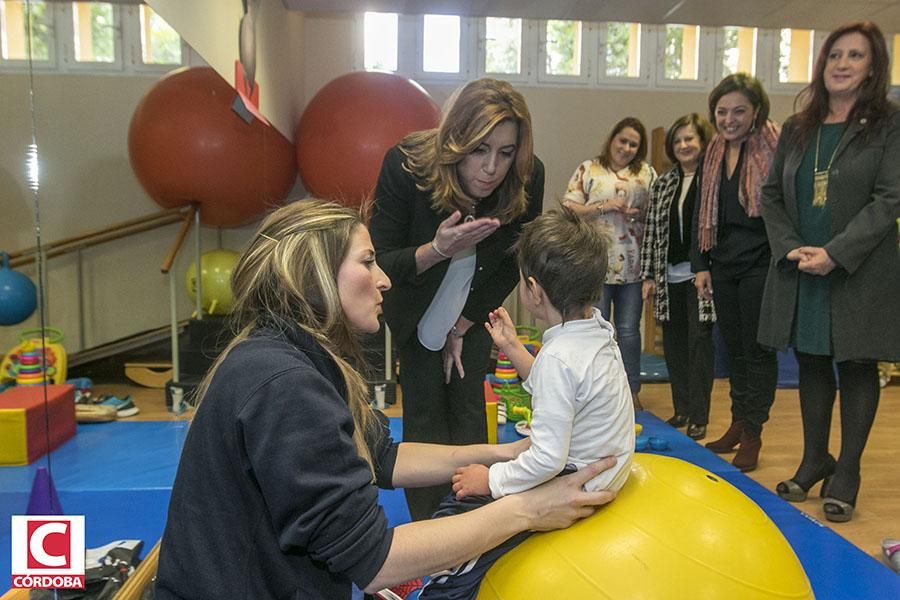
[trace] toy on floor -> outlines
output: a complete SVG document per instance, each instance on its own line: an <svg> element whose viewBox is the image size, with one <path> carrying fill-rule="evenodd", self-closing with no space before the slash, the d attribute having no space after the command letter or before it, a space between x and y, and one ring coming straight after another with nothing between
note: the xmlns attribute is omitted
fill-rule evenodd
<svg viewBox="0 0 900 600"><path fill-rule="evenodd" d="M649 436L645 434L638 434L635 439L635 448L637 452L644 452L650 449L658 451L664 451L669 449L669 442L663 438L653 436Z"/></svg>
<svg viewBox="0 0 900 600"><path fill-rule="evenodd" d="M525 414L529 415L528 423L516 428L520 435L529 435L523 431L529 431L531 404L531 396L523 387L516 371L506 354L498 351L496 368L493 374L489 374L484 378L490 385L493 391L501 400L498 406L498 416L502 414L502 425L507 419L518 422L525 420ZM536 356L541 347L540 337L541 333L537 328L528 326L516 326L517 337L531 354ZM528 412L516 411L517 407L527 409Z"/></svg>
<svg viewBox="0 0 900 600"><path fill-rule="evenodd" d="M882 540L882 549L884 558L893 571L900 574L900 539L889 539L891 538Z"/></svg>
<svg viewBox="0 0 900 600"><path fill-rule="evenodd" d="M23 331L19 337L20 343L8 352L0 365L0 382L8 385L13 384L23 386L42 385L44 381L44 369L43 350L46 350L47 383L60 384L66 381L67 366L66 353L62 343L64 337L60 329L48 327L42 345L41 340L41 329L31 329Z"/></svg>
<svg viewBox="0 0 900 600"><path fill-rule="evenodd" d="M504 352L498 352L498 356L494 374L494 378L501 384L514 384L519 382L519 378L517 373L510 360Z"/></svg>
<svg viewBox="0 0 900 600"><path fill-rule="evenodd" d="M666 456L635 454L629 479L618 493L616 500L568 528L534 535L501 558L488 572L478 592L477 600L510 600L524 598L770 598L813 599L812 589L803 567L779 529L757 504L732 485L712 473L684 461Z"/></svg>
<svg viewBox="0 0 900 600"><path fill-rule="evenodd" d="M506 407L506 412L508 420L517 422L525 419L525 413L521 412L516 412L516 408L527 408L530 413L531 407L531 395L519 384L506 386L495 388L495 392L499 395Z"/></svg>
<svg viewBox="0 0 900 600"><path fill-rule="evenodd" d="M74 436L76 432L74 393L73 386L50 384L44 387L16 386L0 394L0 465L24 465L29 464Z"/></svg>

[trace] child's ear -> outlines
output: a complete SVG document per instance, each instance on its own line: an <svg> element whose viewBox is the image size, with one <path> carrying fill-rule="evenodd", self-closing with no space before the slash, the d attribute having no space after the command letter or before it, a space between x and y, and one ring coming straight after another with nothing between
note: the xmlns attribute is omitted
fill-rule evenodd
<svg viewBox="0 0 900 600"><path fill-rule="evenodd" d="M531 298L536 305L540 305L545 299L545 294L542 287L532 275L526 279L526 288Z"/></svg>

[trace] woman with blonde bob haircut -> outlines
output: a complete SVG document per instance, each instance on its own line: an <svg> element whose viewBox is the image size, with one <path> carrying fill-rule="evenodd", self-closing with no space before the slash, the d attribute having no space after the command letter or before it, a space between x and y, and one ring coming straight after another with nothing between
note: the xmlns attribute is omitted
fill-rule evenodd
<svg viewBox="0 0 900 600"><path fill-rule="evenodd" d="M450 479L457 468L474 462L486 464L513 459L528 443L456 447L392 442L385 417L369 408L362 376L349 364L359 347L358 335L378 331L382 297L392 284L376 262L369 234L356 213L339 205L308 199L281 208L266 219L242 255L233 275L237 335L213 366L201 390L202 398L186 440L170 503L167 526L162 541L156 593L159 599L226 597L260 600L279 598L330 599L351 597L351 582L368 593L464 562L522 531L564 528L614 497L610 492L583 493L582 484L614 464L609 458L575 473L462 515L390 528L379 504L377 487L433 485Z"/></svg>
<svg viewBox="0 0 900 600"><path fill-rule="evenodd" d="M518 270L510 250L522 226L540 213L543 201L544 167L533 153L531 117L523 96L507 82L479 78L453 94L439 128L412 133L386 153L375 190L371 224L372 240L396 290L384 300L385 317L399 349L404 407L404 440L450 444L482 443L488 440L482 386L489 364L491 340L482 326L489 312L501 304L518 283ZM430 489L406 491L413 519L428 519L450 489L446 485Z"/></svg>

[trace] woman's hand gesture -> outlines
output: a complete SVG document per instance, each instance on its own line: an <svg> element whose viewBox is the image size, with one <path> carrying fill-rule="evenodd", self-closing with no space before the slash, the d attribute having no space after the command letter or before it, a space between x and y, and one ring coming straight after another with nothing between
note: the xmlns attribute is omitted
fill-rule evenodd
<svg viewBox="0 0 900 600"><path fill-rule="evenodd" d="M462 217L461 212L457 210L441 222L435 234L433 242L439 254L451 257L461 251L474 246L486 238L499 228L501 222L495 218L484 217L461 223Z"/></svg>

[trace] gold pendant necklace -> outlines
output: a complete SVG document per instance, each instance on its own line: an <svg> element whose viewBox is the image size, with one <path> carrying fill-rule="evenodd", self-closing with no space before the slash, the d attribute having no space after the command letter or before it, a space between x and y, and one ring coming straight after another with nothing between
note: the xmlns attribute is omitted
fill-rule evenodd
<svg viewBox="0 0 900 600"><path fill-rule="evenodd" d="M822 126L820 125L817 132L816 152L815 157L813 175L814 190L812 202L812 206L818 208L825 207L827 200L827 192L829 177L829 172L839 144L835 146L826 168L821 171L818 169L821 134Z"/></svg>

